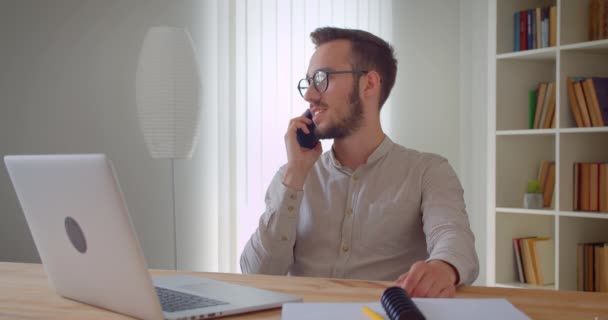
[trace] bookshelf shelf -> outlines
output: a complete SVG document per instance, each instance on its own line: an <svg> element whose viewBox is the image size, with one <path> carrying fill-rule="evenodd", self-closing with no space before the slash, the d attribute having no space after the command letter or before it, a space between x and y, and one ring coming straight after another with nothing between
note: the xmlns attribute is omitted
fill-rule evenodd
<svg viewBox="0 0 608 320"><path fill-rule="evenodd" d="M496 56L497 60L535 60L556 61L556 56L557 50L553 46L548 48L536 49L516 52L506 53L500 54Z"/></svg>
<svg viewBox="0 0 608 320"><path fill-rule="evenodd" d="M589 41L580 43L576 43L562 46L561 49L563 51L583 51L591 53L605 54L608 53L608 39L603 39L605 40L601 40Z"/></svg>
<svg viewBox="0 0 608 320"><path fill-rule="evenodd" d="M581 133L595 133L608 132L608 127L589 127L587 128L565 128L559 129L557 130L561 133L567 134L574 133L572 134Z"/></svg>
<svg viewBox="0 0 608 320"><path fill-rule="evenodd" d="M542 215L555 215L558 213L554 210L542 209L529 209L515 208L511 208L497 207L496 210L497 213L510 214L521 214Z"/></svg>
<svg viewBox="0 0 608 320"><path fill-rule="evenodd" d="M569 217L570 217L590 218L595 219L608 219L608 213L598 212L591 212L571 211L563 211L559 213L560 216Z"/></svg>
<svg viewBox="0 0 608 320"><path fill-rule="evenodd" d="M608 213L574 211L574 164L578 162L608 162L608 126L581 128L577 127L569 102L567 87L567 77L608 77L608 40L588 41L588 20L590 0L492 0L489 6L490 44L489 48L488 131L492 135L488 140L487 268L488 285L516 288L528 288L554 290L577 290L577 247L579 243L608 241ZM534 237L551 237L554 241L554 284L541 286L520 283L514 260L513 238ZM552 47L514 52L514 12L556 5L556 44ZM540 82L552 82L556 89L555 106L555 129L528 129L528 91L537 89ZM551 206L540 210L523 208L523 196L528 180L537 179L540 165L543 160L555 161L555 183Z"/></svg>
<svg viewBox="0 0 608 320"><path fill-rule="evenodd" d="M508 136L529 135L550 135L554 134L558 131L554 129L531 129L529 130L500 130L496 131L496 135L503 136Z"/></svg>
<svg viewBox="0 0 608 320"><path fill-rule="evenodd" d="M513 282L509 283L496 283L496 287L510 288L529 289L550 290L555 290L555 286L553 285L543 285L545 286L537 285L524 284L517 282Z"/></svg>

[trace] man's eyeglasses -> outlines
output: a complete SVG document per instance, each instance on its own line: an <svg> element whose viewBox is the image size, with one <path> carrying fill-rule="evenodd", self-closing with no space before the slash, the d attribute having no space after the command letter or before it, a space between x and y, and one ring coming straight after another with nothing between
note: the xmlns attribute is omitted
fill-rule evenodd
<svg viewBox="0 0 608 320"><path fill-rule="evenodd" d="M319 70L314 73L312 77L308 78L301 79L298 84L297 89L303 98L311 83L319 93L323 93L327 90L329 83L329 74L365 74L369 71L363 70L356 70L334 71L327 71Z"/></svg>

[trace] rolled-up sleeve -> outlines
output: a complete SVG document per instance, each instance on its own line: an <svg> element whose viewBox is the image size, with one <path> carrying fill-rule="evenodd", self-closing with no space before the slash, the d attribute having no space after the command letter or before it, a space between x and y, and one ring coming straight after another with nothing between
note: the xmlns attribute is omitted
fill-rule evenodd
<svg viewBox="0 0 608 320"><path fill-rule="evenodd" d="M297 220L303 195L303 191L292 190L283 185L282 180L284 168L281 168L275 175L267 191L265 199L266 207L265 211L260 218L258 227L247 243L241 255L240 263L242 272L246 273L280 275L286 275L294 261L293 250L296 240L296 234Z"/></svg>
<svg viewBox="0 0 608 320"><path fill-rule="evenodd" d="M473 283L479 274L479 263L477 254L475 250L475 239L470 227L463 196L463 189L455 172L445 159L439 158L428 167L422 177L422 208L424 232L426 237L429 260L442 260L448 262L457 270L459 278L459 285Z"/></svg>

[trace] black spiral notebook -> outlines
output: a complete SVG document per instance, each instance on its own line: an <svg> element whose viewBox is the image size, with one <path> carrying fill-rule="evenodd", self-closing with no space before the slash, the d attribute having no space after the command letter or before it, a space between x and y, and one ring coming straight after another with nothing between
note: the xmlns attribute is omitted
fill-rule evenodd
<svg viewBox="0 0 608 320"><path fill-rule="evenodd" d="M387 316L390 320L427 320L416 304L409 296L405 290L399 287L390 287L384 291L381 297L381 304Z"/></svg>
<svg viewBox="0 0 608 320"><path fill-rule="evenodd" d="M529 320L530 318L516 308L505 299L461 299L455 298L443 299L421 298L410 298L402 288L392 287L385 290L379 301L364 303L356 302L332 303L287 303L282 306L281 319L286 320L334 320L341 319L364 320L372 320L363 310L363 307L368 307L384 319L389 320L399 319L404 320L416 320L420 319L433 320L447 319L452 320L474 320L478 319L509 320Z"/></svg>

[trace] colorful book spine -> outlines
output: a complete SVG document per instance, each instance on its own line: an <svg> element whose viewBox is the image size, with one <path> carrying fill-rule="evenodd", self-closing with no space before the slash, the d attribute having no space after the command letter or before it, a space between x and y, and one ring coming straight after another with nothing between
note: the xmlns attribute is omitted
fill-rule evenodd
<svg viewBox="0 0 608 320"><path fill-rule="evenodd" d="M517 52L521 50L520 45L520 13L519 11L514 13L514 51Z"/></svg>

